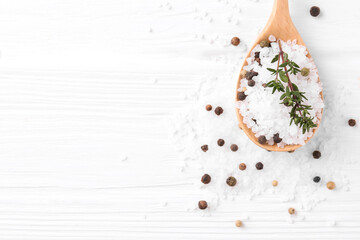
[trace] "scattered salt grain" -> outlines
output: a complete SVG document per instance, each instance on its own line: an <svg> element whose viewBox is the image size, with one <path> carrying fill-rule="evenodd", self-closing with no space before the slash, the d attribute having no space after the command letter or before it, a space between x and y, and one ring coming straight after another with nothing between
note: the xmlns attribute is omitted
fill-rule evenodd
<svg viewBox="0 0 360 240"><path fill-rule="evenodd" d="M240 68L230 60L228 64L232 72L227 72L219 76L204 76L204 80L200 82L197 88L187 95L183 110L178 111L170 122L170 127L175 130L171 131L174 144L178 150L177 155L180 161L186 161L192 163L184 166L187 179L193 179L194 184L188 188L193 188L194 194L189 195L189 200L185 209L195 212L202 216L207 216L217 208L219 204L228 205L239 203L238 199L231 202L235 197L241 197L241 203L245 206L252 206L254 203L253 199L263 201L268 199L266 194L274 194L274 201L281 204L301 206L300 210L310 210L319 203L326 200L324 192L329 193L325 186L312 183L315 172L324 179L332 179L337 176L336 182L340 187L334 194L338 194L350 188L343 181L344 169L350 168L347 164L355 164L354 158L345 152L346 143L337 138L332 132L341 132L341 127L345 128L342 105L346 102L343 83L339 82L336 89L329 88L323 89L327 104L320 127L314 138L304 146L291 154L285 153L269 153L252 143L239 127L233 107L234 99L234 91ZM201 212L195 204L199 199L190 198L200 192L209 203L211 203L211 208ZM224 109L225 114L218 116L204 110L204 106L209 103L220 104ZM210 173L214 180L208 187L199 183L198 177L206 172ZM318 146L324 155L318 162L308 158ZM239 179L236 187L231 188L224 183L228 176L233 176ZM258 160L264 162L266 169L262 171L258 171L253 167ZM207 142L212 151L204 154L199 147ZM237 143L240 149L235 153L230 150L228 143ZM238 167L240 161L247 163L249 169L241 172ZM263 49L259 56L265 58L270 54L270 49ZM226 142L223 148L219 147L216 142L219 138L223 138ZM274 179L278 179L280 183L275 189L269 184ZM238 59L242 59L244 53L235 48ZM313 74L308 83L317 82L317 75ZM321 90L321 86L314 85L314 95ZM227 38L223 38L223 46L229 46L230 42ZM278 49L276 42L270 42L271 48ZM300 52L307 53L304 47L298 46ZM244 208L242 214L253 214ZM224 57L215 57L219 62L223 62ZM287 212L284 212L284 219L288 217L293 221ZM317 108L325 107L322 102L317 104ZM205 39L205 36L200 33L197 37ZM283 121L278 124L289 124ZM239 44L243 46L246 50L246 44ZM317 74L316 69L310 69ZM284 137L282 132L279 137ZM241 220L247 220L243 216ZM310 67L306 65L300 67Z"/></svg>

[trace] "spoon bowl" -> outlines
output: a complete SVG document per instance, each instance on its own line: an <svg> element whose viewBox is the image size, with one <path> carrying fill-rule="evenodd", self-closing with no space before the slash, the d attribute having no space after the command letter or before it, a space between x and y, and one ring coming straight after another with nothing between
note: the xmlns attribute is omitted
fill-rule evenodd
<svg viewBox="0 0 360 240"><path fill-rule="evenodd" d="M250 57L251 53L255 46L263 40L267 40L271 34L277 38L275 39L280 39L284 41L292 40L296 40L298 45L302 45L306 47L305 43L296 29L291 19L288 6L288 0L275 0L272 12L270 17L265 27L258 37L254 44L249 51L241 68L241 71L248 64L246 60ZM239 126L252 141L259 146L269 151L286 152L284 151L291 152L304 145L296 144L298 145L286 145L285 147L281 148L276 145L260 144L255 136L255 133L249 128L247 126L243 121L243 116L240 114L238 109L236 109L236 112L239 123ZM236 90L236 94L240 86L240 82L242 78L241 73L238 79ZM320 122L317 125L317 127L312 129L313 133L313 137L319 126ZM312 58L308 51L307 58ZM310 137L304 142L307 142L312 138ZM322 99L323 99L322 91L320 94ZM320 82L320 79L317 80Z"/></svg>

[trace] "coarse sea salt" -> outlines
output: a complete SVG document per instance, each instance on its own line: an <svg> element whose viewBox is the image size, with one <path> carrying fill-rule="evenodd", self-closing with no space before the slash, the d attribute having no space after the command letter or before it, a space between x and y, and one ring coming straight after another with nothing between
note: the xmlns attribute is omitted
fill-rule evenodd
<svg viewBox="0 0 360 240"><path fill-rule="evenodd" d="M258 202L269 204L266 207L277 206L286 209L291 206L298 210L309 210L336 194L340 194L350 189L349 180L345 173L356 161L349 144L333 133L344 132L348 126L344 123L345 105L349 91L343 82L337 81L337 88L325 87L326 104L321 124L315 136L306 145L292 153L268 152L254 144L239 128L234 108L234 89L238 76L239 67L246 47L246 43L240 43L241 51L221 54L215 57L208 57L209 61L226 66L220 75L203 76L203 80L183 97L184 101L183 109L178 109L168 123L169 130L179 163L178 169L182 172L185 180L191 183L184 207L188 211L197 212L203 216L210 216L220 205L231 208L237 216L252 216L254 212L252 206L258 207L260 212L263 205ZM229 176L234 176L238 181L236 186L230 188L225 182ZM204 173L209 174L212 178L211 183L204 185L200 180ZM208 201L208 208L200 211L197 204L200 199ZM326 181L334 181L338 187L330 192L326 187ZM314 161L311 153L315 150L319 150L322 154L321 158ZM225 111L218 117L213 110L220 105ZM264 164L264 169L260 171L256 170L255 164L260 161ZM238 152L233 152L229 149L231 144L237 144L239 148ZM225 144L222 148L216 144L219 138L225 139ZM199 147L205 144L209 144L209 149L205 154ZM239 163L246 163L247 167L245 171L239 171ZM321 183L313 183L314 176L321 176ZM214 107L212 111L205 111L206 104L210 104ZM221 46L225 49L229 47L228 38ZM273 187L271 183L274 179L278 181L278 187ZM283 215L284 222L289 217L286 210ZM292 217L297 221L304 220L297 215ZM205 36L198 33L199 39L205 39ZM243 221L252 217L242 217ZM288 45L297 43L291 41ZM270 41L276 41L273 37Z"/></svg>
<svg viewBox="0 0 360 240"><path fill-rule="evenodd" d="M294 124L288 126L291 120L289 113L292 108L279 103L282 92L275 91L272 95L272 88L262 86L275 78L267 68L277 69L277 62L271 63L272 59L279 53L279 46L274 36L270 36L271 46L262 48L258 45L252 50L251 55L247 60L248 65L243 67L245 71L254 71L259 74L252 78L255 82L255 86L251 87L248 85L248 81L245 77L241 79L240 84L239 92L246 88L245 94L247 95L246 99L236 103L240 113L243 117L243 122L254 132L256 137L264 135L268 141L269 145L274 145L273 136L278 133L282 141L277 144L280 148L286 145L299 144L304 145L306 140L314 134L312 130L303 134L302 129ZM304 99L304 104L312 106L312 108L309 112L315 124L319 124L321 119L322 111L324 104L320 94L322 90L321 83L317 80L319 79L318 72L313 60L307 57L308 52L304 46L296 44L296 40L285 42L281 41L282 50L288 54L288 58L298 64L300 69L307 68L311 71L308 76L302 76L300 72L295 75L290 75L290 80L297 85L300 91L305 93L307 100ZM255 60L255 52L259 52L261 64Z"/></svg>
<svg viewBox="0 0 360 240"><path fill-rule="evenodd" d="M289 204L297 209L309 210L321 202L326 200L331 193L326 187L326 182L330 180L336 182L338 194L347 188L349 183L342 171L354 163L354 158L346 152L346 143L337 139L333 132L339 132L342 127L348 127L343 124L342 107L345 101L343 88L327 90L327 102L325 114L316 136L303 147L292 153L268 152L251 142L238 126L233 104L233 89L238 71L234 70L232 73L217 77L207 77L192 91L187 94L186 102L188 103L182 111L178 111L169 122L169 126L179 161L179 170L185 175L187 180L193 182L194 194L189 196L185 208L191 211L199 211L201 215L208 216L219 205L225 201L242 202L251 202L261 197L265 201L269 194L276 196L276 202L285 206ZM197 206L199 195L210 204L207 210L199 210ZM236 187L229 187L225 181L230 176L234 176L238 181ZM199 180L204 173L209 174L212 178L211 182L205 185ZM311 153L315 150L319 150L322 154L321 158L314 161ZM224 109L224 113L218 116L213 112L217 105ZM255 164L260 161L264 164L264 169L260 171L256 170ZM233 152L229 149L231 144L236 144L240 147L237 152ZM220 147L216 144L219 137L225 140L224 146ZM246 171L240 171L238 165L243 162L247 165ZM314 176L320 176L322 180L319 185L313 182ZM199 148L206 143L210 149L205 153ZM212 111L205 111L206 104L210 104L214 107ZM276 188L270 183L274 180L278 180L279 184ZM287 211L283 216L288 216ZM270 201L275 201L272 197Z"/></svg>
<svg viewBox="0 0 360 240"><path fill-rule="evenodd" d="M236 208L238 203L254 205L258 199L272 204L281 204L285 210L290 206L299 209L308 210L335 194L326 188L326 181L333 181L337 184L336 193L340 194L349 188L349 181L344 173L344 169L348 169L355 162L355 156L351 155L346 142L339 139L333 133L342 131L348 127L344 122L344 111L343 104L347 101L341 81L338 89L328 88L324 91L327 101L322 122L318 131L314 138L304 146L293 153L268 152L254 144L239 128L234 109L233 90L236 83L239 62L230 63L232 70L219 76L205 77L194 90L187 93L184 108L176 113L170 120L168 126L176 153L179 160L179 169L189 182L193 183L189 188L190 193L184 205L185 210L198 212L203 216L209 216L220 205L230 206ZM229 176L234 176L238 181L236 187L229 187L225 182ZM207 200L209 207L205 210L199 210L196 203L201 199ZM205 185L199 180L204 173L208 173L212 178L211 182ZM315 150L319 150L322 154L321 158L314 161L311 153ZM218 117L213 110L220 105L225 111ZM255 164L260 161L264 164L264 169L260 171L256 170ZM233 152L229 149L231 144L237 144L239 148L238 152ZM243 161L247 166L246 171L239 171L239 165ZM219 138L225 139L224 147L218 147L217 142ZM199 147L208 143L209 149L205 154ZM313 182L314 176L320 176L322 180L319 184ZM214 107L212 111L205 111L206 104L210 104ZM276 179L279 183L277 187L273 187L271 182ZM242 210L242 213L252 215L251 211ZM285 222L289 213L285 212L284 217Z"/></svg>

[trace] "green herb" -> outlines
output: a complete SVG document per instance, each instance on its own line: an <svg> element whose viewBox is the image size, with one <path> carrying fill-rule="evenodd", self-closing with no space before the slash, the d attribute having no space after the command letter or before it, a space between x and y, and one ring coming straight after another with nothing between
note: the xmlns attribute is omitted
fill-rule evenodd
<svg viewBox="0 0 360 240"><path fill-rule="evenodd" d="M295 75L301 71L298 65L294 62L288 59L288 54L282 51L280 40L278 42L280 50L279 54L278 54L272 59L272 63L277 62L277 69L267 68L275 77L275 79L267 83L265 87L269 87L273 88L272 93L276 91L283 92L280 98L281 103L292 108L289 113L291 118L290 125L294 122L296 126L302 128L303 134L310 131L310 129L317 126L313 121L315 117L311 117L309 111L313 108L309 105L303 104L305 98L307 100L305 96L305 92L301 92L295 84L291 82L289 74ZM286 88L283 83L287 84Z"/></svg>

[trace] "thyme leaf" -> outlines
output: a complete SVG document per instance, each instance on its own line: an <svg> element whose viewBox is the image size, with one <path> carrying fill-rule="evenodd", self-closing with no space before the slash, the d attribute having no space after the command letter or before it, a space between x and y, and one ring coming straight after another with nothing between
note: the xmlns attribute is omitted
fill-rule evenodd
<svg viewBox="0 0 360 240"><path fill-rule="evenodd" d="M295 75L301 71L298 64L288 59L288 54L282 51L280 40L278 42L280 50L278 54L272 59L272 63L277 62L277 69L267 68L267 70L271 72L275 76L274 80L267 83L266 86L272 88L272 94L276 92L283 92L280 98L282 104L286 106L291 107L290 116L290 122L289 126L293 123L298 127L302 128L302 133L309 132L313 128L318 126L314 122L314 117L311 117L309 110L312 110L312 106L304 104L304 99L307 100L304 92L299 91L299 88L295 84L291 82L289 74ZM287 83L286 89L283 84L283 83Z"/></svg>

